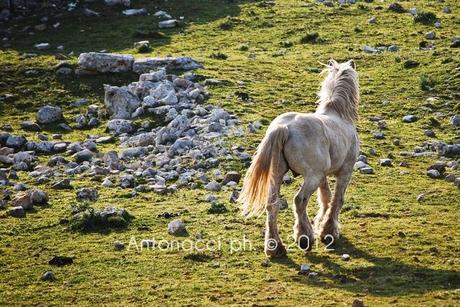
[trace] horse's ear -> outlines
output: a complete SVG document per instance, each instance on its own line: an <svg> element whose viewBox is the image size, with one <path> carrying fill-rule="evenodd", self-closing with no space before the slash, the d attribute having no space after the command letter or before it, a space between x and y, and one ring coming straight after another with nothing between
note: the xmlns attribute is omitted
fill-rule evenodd
<svg viewBox="0 0 460 307"><path fill-rule="evenodd" d="M352 67L355 71L356 69L356 62L353 60L349 60L349 64L351 68Z"/></svg>
<svg viewBox="0 0 460 307"><path fill-rule="evenodd" d="M328 66L335 67L336 67L337 63L332 57L328 62Z"/></svg>

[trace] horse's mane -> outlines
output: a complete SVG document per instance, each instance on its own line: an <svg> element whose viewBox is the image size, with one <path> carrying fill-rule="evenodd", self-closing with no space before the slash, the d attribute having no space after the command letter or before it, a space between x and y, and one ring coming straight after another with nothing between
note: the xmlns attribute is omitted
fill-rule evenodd
<svg viewBox="0 0 460 307"><path fill-rule="evenodd" d="M359 92L359 87L358 76L352 65L352 61L340 64L338 64L335 60L331 60L323 72L328 74L322 83L318 101L319 105L317 110L321 112L326 112L331 110L335 112L344 119L355 123L358 119L358 105L360 97Z"/></svg>

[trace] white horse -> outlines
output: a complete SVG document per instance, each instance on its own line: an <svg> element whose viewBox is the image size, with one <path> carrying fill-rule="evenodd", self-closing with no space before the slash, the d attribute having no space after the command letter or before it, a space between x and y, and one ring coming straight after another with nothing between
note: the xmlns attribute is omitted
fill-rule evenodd
<svg viewBox="0 0 460 307"><path fill-rule="evenodd" d="M359 141L355 125L358 119L359 88L358 77L353 60L341 64L331 59L324 71L328 73L319 92L319 105L315 113L301 113L291 112L280 115L271 123L253 158L252 163L247 172L239 199L245 216L261 215L265 210L267 214L265 237L265 254L270 257L280 257L287 254L279 235L277 224L277 217L279 209L279 193L283 176L289 169L296 175L301 174L304 179L302 186L294 198L294 211L295 217L294 238L301 250L309 250L313 245L315 236L306 211L307 204L312 193L318 189L319 210L313 222L316 234L323 242L329 238L335 240L339 238L339 214L344 202L344 195L351 178L354 164L359 153ZM330 174L337 177L334 195L332 196L327 178Z"/></svg>

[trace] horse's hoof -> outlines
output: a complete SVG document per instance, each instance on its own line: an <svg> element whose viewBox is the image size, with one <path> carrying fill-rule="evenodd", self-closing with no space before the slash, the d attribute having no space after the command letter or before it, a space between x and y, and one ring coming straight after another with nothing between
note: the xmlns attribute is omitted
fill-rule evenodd
<svg viewBox="0 0 460 307"><path fill-rule="evenodd" d="M271 249L265 249L265 254L270 258L278 258L285 257L287 254L287 252L284 246L280 243L278 243L278 244L275 248Z"/></svg>

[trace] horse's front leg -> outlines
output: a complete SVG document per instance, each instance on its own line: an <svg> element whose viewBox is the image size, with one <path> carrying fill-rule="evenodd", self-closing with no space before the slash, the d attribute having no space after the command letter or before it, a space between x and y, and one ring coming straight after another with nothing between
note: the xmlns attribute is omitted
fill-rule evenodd
<svg viewBox="0 0 460 307"><path fill-rule="evenodd" d="M304 180L304 182L301 188L294 198L294 212L295 216L294 233L294 238L299 247L303 250L309 250L313 247L314 241L314 234L312 226L309 220L308 215L306 210L308 203L309 199L312 194L318 187L320 180L314 177L309 178Z"/></svg>
<svg viewBox="0 0 460 307"><path fill-rule="evenodd" d="M339 214L344 202L344 197L346 189L350 181L352 174L350 170L346 172L338 175L334 193L331 203L317 229L319 238L326 243L333 242L339 238L340 232Z"/></svg>

